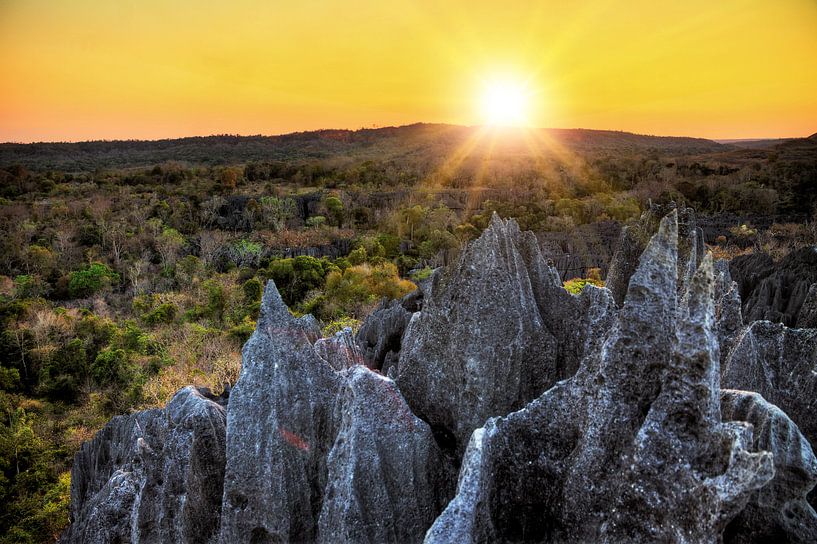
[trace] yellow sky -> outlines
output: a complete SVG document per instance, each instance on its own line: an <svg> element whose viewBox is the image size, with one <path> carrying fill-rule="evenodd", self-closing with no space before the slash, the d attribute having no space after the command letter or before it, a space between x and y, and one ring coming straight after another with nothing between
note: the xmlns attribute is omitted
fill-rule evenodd
<svg viewBox="0 0 817 544"><path fill-rule="evenodd" d="M126 0L0 0L0 141L68 140L172 137L220 133L269 134L324 128L355 128L420 122L480 124L480 90L495 79L525 82L533 94L529 122L533 126L617 129L642 133L720 138L804 136L817 132L817 0L642 0L530 1L374 1Z"/></svg>

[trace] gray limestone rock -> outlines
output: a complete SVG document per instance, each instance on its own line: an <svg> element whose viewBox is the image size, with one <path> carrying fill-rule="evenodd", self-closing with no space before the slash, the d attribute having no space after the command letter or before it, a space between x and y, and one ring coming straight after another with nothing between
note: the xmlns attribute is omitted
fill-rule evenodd
<svg viewBox="0 0 817 544"><path fill-rule="evenodd" d="M271 280L265 289L256 330L243 348L243 363L240 377L231 391L227 419L227 452L220 539L222 543L294 541L315 540L317 524L327 480L326 458L337 430L332 415L333 403L342 383L332 367L315 352L312 339L316 332L312 322L293 318Z"/></svg>
<svg viewBox="0 0 817 544"><path fill-rule="evenodd" d="M436 444L427 424L412 414L393 381L361 366L355 366L344 373L345 384L335 406L335 418L340 422L339 431L328 457L328 483L319 519L319 541L329 543L384 542L420 542L425 532L453 495L455 473Z"/></svg>
<svg viewBox="0 0 817 544"><path fill-rule="evenodd" d="M675 202L665 206L653 204L643 213L638 221L623 228L611 261L605 283L617 304L622 305L628 289L630 278L639 265L639 259L652 236L657 231L661 218L676 207ZM677 210L679 217L679 230L678 261L679 275L678 288L680 292L689 280L703 257L705 247L702 230L697 225L694 211L690 207Z"/></svg>
<svg viewBox="0 0 817 544"><path fill-rule="evenodd" d="M375 311L366 318L356 336L357 343L361 348L366 366L377 369L386 374L394 363L401 348L403 335L412 315L400 302L395 300L389 301L383 300Z"/></svg>
<svg viewBox="0 0 817 544"><path fill-rule="evenodd" d="M359 347L352 332L351 327L347 327L330 337L322 338L315 342L314 347L317 354L331 365L334 370L342 370L357 365L362 365L366 363L366 358Z"/></svg>
<svg viewBox="0 0 817 544"><path fill-rule="evenodd" d="M774 479L767 485L756 491L744 510L727 527L724 534L724 541L730 544L738 544L758 542L790 542L803 544L817 542L817 514L805 498L817 483L817 460L808 441L784 412L766 401L757 393L732 390L721 390L721 413L724 420L749 422L753 427L752 451L767 451L773 453L775 472Z"/></svg>
<svg viewBox="0 0 817 544"><path fill-rule="evenodd" d="M717 260L715 264L715 312L717 324L718 338L720 348L722 365L731 353L744 328L741 307L741 302L737 284L731 278L728 262L724 260Z"/></svg>
<svg viewBox="0 0 817 544"><path fill-rule="evenodd" d="M774 262L770 256L764 253L755 253L734 258L730 264L731 275L738 282L743 306L743 314L747 324L753 321L764 320L783 323L788 326L807 326L799 323L799 315L807 301L806 313L812 312L813 300L808 298L810 290L817 281L817 247L812 246L799 249L790 253L779 262Z"/></svg>
<svg viewBox="0 0 817 544"><path fill-rule="evenodd" d="M350 330L313 346L310 340L311 325L291 316L271 281L265 290L257 330L244 347L244 363L239 380L231 392L227 420L227 455L220 542L395 542L418 541L453 491L453 469L440 451L427 424L413 416L393 381L353 362L354 358L328 347L333 344L355 349Z"/></svg>
<svg viewBox="0 0 817 544"><path fill-rule="evenodd" d="M691 210L673 211L659 222L656 207L623 236L628 241L611 269L611 289L587 287L577 297L564 290L557 271L544 260L536 237L497 217L449 270L438 270L413 295L381 304L354 338L349 329L322 340L315 319L292 317L271 281L264 292L257 329L244 347L242 372L227 401L191 387L179 391L166 407L115 418L77 453L72 473L71 523L62 542L256 542L447 542L540 541L635 542L814 542L817 516L806 499L817 481L817 464L809 441L817 440L817 329L791 329L762 320L743 326L739 283L733 282L727 263L704 258ZM811 323L815 287L794 294L803 300L797 322ZM452 476L461 463L458 483Z"/></svg>
<svg viewBox="0 0 817 544"><path fill-rule="evenodd" d="M651 239L630 282L624 307L609 331L601 351L585 357L576 375L558 383L522 410L489 421L472 435L460 474L457 495L427 533L426 542L554 541L621 542L665 541L684 542L717 542L726 524L743 509L753 491L767 483L774 474L771 454L750 452L752 427L743 423L722 423L719 404L719 359L713 297L714 282L711 260L706 259L684 292L681 305L677 301L677 220L674 212L662 221L658 233Z"/></svg>
<svg viewBox="0 0 817 544"><path fill-rule="evenodd" d="M356 340L363 354L364 364L370 368L377 369L384 375L397 376L397 365L402 344L402 338L413 313L420 311L425 300L429 298L440 275L440 269L436 269L429 277L419 282L416 289L399 300L389 300L384 298L373 312L367 316L356 336Z"/></svg>
<svg viewBox="0 0 817 544"><path fill-rule="evenodd" d="M178 392L163 410L152 410L115 418L77 453L72 470L71 503L71 524L60 540L66 543L107 543L112 542L157 543L171 542L188 543L211 542L218 532L225 461L225 410L203 390L187 387Z"/></svg>
<svg viewBox="0 0 817 544"><path fill-rule="evenodd" d="M811 285L807 294L799 311L796 323L796 328L817 328L817 283Z"/></svg>
<svg viewBox="0 0 817 544"><path fill-rule="evenodd" d="M425 301L422 312L414 314L404 334L396 381L414 412L430 424L441 445L461 455L472 431L483 424L487 418L521 408L557 381L570 375L576 368L585 346L598 332L593 321L604 322L607 314L614 306L605 291L591 289L581 297L573 297L563 289L557 273L542 257L536 238L529 232L522 233L514 220L503 221L494 215L489 226L480 237L466 248L455 268L435 281L431 296ZM593 307L593 312L582 313L581 308Z"/></svg>
<svg viewBox="0 0 817 544"><path fill-rule="evenodd" d="M769 402L783 410L812 444L817 440L817 419L814 412L817 407L817 329L789 329L783 325L766 321L756 321L743 330L722 370L722 387L756 392Z"/></svg>

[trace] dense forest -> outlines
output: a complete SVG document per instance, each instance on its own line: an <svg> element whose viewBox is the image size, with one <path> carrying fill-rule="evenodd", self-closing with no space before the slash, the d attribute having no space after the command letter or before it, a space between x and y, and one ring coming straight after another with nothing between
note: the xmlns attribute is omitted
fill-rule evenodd
<svg viewBox="0 0 817 544"><path fill-rule="evenodd" d="M599 225L622 224L637 218L650 202L675 202L696 208L715 256L728 257L763 249L774 256L817 241L817 136L753 145L586 130L498 131L441 125L416 125L394 128L304 133L272 137L218 136L175 140L24 144L0 144L0 245L0 503L0 542L50 542L67 525L70 463L76 450L113 415L163 404L181 387L194 382L219 393L239 376L241 346L255 328L263 285L272 278L293 314L314 314L328 335L346 326L354 328L382 299L403 297L436 267L454 261L462 245L480 234L495 211L547 240L571 238L567 252ZM604 279L591 268L565 285L573 292ZM596 252L610 251L611 242L582 241Z"/></svg>

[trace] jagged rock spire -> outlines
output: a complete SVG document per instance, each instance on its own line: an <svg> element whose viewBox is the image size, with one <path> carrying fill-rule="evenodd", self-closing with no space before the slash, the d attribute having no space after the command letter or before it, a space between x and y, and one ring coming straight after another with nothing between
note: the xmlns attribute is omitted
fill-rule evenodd
<svg viewBox="0 0 817 544"><path fill-rule="evenodd" d="M488 418L520 408L557 381L573 373L590 339L592 327L605 321L614 304L599 292L590 292L579 299L563 290L556 270L546 264L533 234L520 232L517 222L501 220L495 213L488 227L479 238L466 248L455 268L442 278L420 313L413 317L404 335L397 373L397 383L415 413L430 423L439 439L461 455L472 431ZM597 312L583 312L591 299Z"/></svg>
<svg viewBox="0 0 817 544"><path fill-rule="evenodd" d="M473 434L461 472L457 495L427 534L427 542L504 540L549 541L662 541L715 542L728 521L773 474L771 455L747 451L750 426L722 423L716 409L718 353L707 346L715 337L712 262L705 261L688 286L687 306L677 308L677 217L673 212L662 220L658 233L652 237L631 279L623 308L600 353L586 357L575 376L557 384L521 411L490 420Z"/></svg>

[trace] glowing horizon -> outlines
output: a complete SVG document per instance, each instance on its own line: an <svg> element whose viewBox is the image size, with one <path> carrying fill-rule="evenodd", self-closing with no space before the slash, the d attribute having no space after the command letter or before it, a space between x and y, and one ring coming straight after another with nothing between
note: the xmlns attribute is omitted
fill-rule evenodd
<svg viewBox="0 0 817 544"><path fill-rule="evenodd" d="M0 64L5 82L0 87L0 141L71 141L109 139L154 139L217 134L275 134L331 128L350 129L429 122L473 126L484 122L485 80L521 82L528 93L524 124L532 127L583 128L718 139L796 137L817 133L817 3L812 0L742 0L670 2L634 1L625 6L611 0L591 0L578 7L559 2L448 2L386 0L341 2L311 1L284 5L246 0L229 2L180 0L172 4L156 0L135 3L94 1L0 0Z"/></svg>

